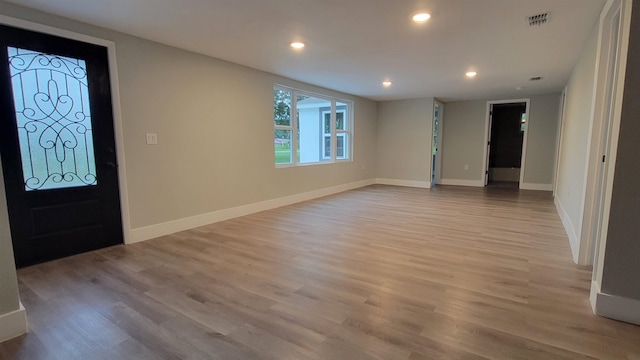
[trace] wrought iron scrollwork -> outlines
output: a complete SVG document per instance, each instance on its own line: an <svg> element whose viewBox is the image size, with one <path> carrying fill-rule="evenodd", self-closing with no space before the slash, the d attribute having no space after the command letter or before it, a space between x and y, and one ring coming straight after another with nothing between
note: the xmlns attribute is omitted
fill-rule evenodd
<svg viewBox="0 0 640 360"><path fill-rule="evenodd" d="M93 185L97 184L93 143L86 63L82 60L9 47L9 64L12 81L15 109L26 190L38 190Z"/></svg>

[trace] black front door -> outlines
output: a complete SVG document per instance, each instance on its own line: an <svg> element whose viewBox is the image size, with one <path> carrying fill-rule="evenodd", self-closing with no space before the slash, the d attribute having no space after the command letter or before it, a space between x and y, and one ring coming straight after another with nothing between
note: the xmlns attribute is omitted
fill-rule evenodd
<svg viewBox="0 0 640 360"><path fill-rule="evenodd" d="M0 25L0 148L13 244L17 266L21 267L121 243L123 239L108 62L107 49L104 47Z"/></svg>

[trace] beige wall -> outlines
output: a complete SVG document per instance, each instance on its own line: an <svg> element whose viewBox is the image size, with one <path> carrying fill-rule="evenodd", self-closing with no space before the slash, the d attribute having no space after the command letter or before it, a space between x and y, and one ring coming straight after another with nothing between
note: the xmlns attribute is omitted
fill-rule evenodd
<svg viewBox="0 0 640 360"><path fill-rule="evenodd" d="M228 208L356 181L373 177L375 162L376 106L374 102L298 83L279 77L138 39L128 38L118 43L119 68L132 227L136 228ZM354 162L326 165L279 169L275 169L273 154L273 106L272 89L274 82L354 100L355 104L355 135ZM144 142L146 132L158 132L159 146L147 146Z"/></svg>
<svg viewBox="0 0 640 360"><path fill-rule="evenodd" d="M377 168L376 177L390 179L430 182L431 148L432 144L434 98L424 98L419 99L379 102L378 107L377 160Z"/></svg>
<svg viewBox="0 0 640 360"><path fill-rule="evenodd" d="M7 15L114 41L116 45L118 73L124 132L124 141L131 224L133 229L166 222L223 209L371 178L375 175L375 158L377 111L375 102L303 84L277 76L115 32L45 14L3 2L1 13ZM355 101L355 139L354 162L281 169L275 169L273 150L273 122L272 87L274 82ZM147 132L158 133L159 145L153 146L144 145Z"/></svg>
<svg viewBox="0 0 640 360"><path fill-rule="evenodd" d="M4 188L4 180L2 172L2 166L0 166L0 316L19 309L19 301L16 272L8 216L7 212L6 199Z"/></svg>
<svg viewBox="0 0 640 360"><path fill-rule="evenodd" d="M638 163L640 156L640 122L638 118L640 113L640 103L638 99L640 95L640 60L640 5L639 1L634 1L631 22L631 27L621 119L614 175L613 190L612 194L601 288L603 293L640 300L640 282L638 277L640 273L640 221L640 188L638 181L640 170Z"/></svg>
<svg viewBox="0 0 640 360"><path fill-rule="evenodd" d="M555 170L555 163L560 106L561 94L549 94L545 95L530 96L530 109L527 142L527 150L525 164L524 183L541 184L552 184Z"/></svg>
<svg viewBox="0 0 640 360"><path fill-rule="evenodd" d="M443 179L452 180L460 180L482 182L484 178L484 155L487 106L487 100L451 102L446 104L443 125L442 165ZM560 94L530 95L530 108L524 176L524 183L551 185L555 168L554 160L557 136L557 127L559 116L559 108ZM464 169L468 164L468 170Z"/></svg>
<svg viewBox="0 0 640 360"><path fill-rule="evenodd" d="M587 174L586 164L588 153L588 142L592 120L592 111L598 38L598 27L596 24L580 58L571 75L566 87L565 110L559 158L559 169L557 181L556 201L559 205L561 214L565 219L565 226L572 242L572 249L576 260L580 243L585 191L585 181Z"/></svg>
<svg viewBox="0 0 640 360"><path fill-rule="evenodd" d="M486 100L474 101L450 102L445 104L446 108L442 124L443 132L442 147L442 180L461 180L482 181L484 172L483 165L483 156L486 113ZM465 170L465 165L468 165L468 170Z"/></svg>

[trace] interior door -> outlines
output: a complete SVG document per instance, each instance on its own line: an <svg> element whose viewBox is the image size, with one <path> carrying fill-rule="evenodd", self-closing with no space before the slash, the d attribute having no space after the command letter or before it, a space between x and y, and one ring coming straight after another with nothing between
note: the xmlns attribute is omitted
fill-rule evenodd
<svg viewBox="0 0 640 360"><path fill-rule="evenodd" d="M17 266L20 267L122 243L123 239L107 51L105 47L0 25L0 146L12 237Z"/></svg>

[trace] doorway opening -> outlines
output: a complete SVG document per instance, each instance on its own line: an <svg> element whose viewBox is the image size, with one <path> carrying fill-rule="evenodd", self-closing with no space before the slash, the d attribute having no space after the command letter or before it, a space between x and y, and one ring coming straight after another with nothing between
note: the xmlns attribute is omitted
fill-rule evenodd
<svg viewBox="0 0 640 360"><path fill-rule="evenodd" d="M496 187L518 188L523 178L524 158L526 143L526 136L528 117L528 101L489 102L487 154L485 173L485 186Z"/></svg>

